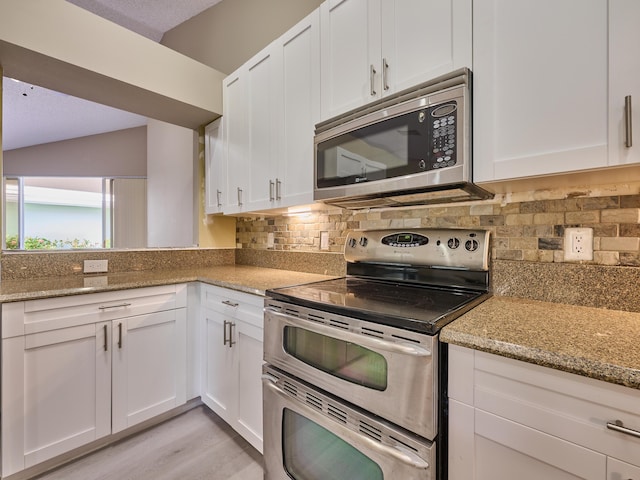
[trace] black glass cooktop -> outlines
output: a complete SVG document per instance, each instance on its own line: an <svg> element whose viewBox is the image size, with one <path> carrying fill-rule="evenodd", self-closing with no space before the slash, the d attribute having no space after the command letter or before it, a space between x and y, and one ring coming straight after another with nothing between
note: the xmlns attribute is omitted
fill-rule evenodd
<svg viewBox="0 0 640 480"><path fill-rule="evenodd" d="M290 287L268 290L266 295L274 299L337 314L429 334L434 334L444 325L485 299L488 295L483 292L424 286L419 286L403 283L363 278L346 277Z"/></svg>

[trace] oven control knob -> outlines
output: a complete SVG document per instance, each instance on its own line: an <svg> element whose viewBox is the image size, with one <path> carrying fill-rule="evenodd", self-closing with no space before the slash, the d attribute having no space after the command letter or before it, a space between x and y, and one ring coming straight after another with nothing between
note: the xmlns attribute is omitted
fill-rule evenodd
<svg viewBox="0 0 640 480"><path fill-rule="evenodd" d="M466 250L470 251L474 251L478 249L479 245L478 241L476 240L467 240L465 244L465 246Z"/></svg>
<svg viewBox="0 0 640 480"><path fill-rule="evenodd" d="M460 244L460 240L459 239L454 237L455 238L450 238L447 243L448 247L451 249L456 249L458 248Z"/></svg>
<svg viewBox="0 0 640 480"><path fill-rule="evenodd" d="M361 237L359 242L360 246L365 247L366 247L368 243L368 239L365 237Z"/></svg>
<svg viewBox="0 0 640 480"><path fill-rule="evenodd" d="M354 248L356 247L357 243L356 239L354 238L350 238L348 243L349 247Z"/></svg>

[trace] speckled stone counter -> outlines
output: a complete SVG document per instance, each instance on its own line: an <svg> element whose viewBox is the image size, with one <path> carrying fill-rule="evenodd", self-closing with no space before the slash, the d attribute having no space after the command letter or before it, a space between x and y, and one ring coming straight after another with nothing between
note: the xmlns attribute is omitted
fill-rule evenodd
<svg viewBox="0 0 640 480"><path fill-rule="evenodd" d="M55 277L46 277L29 280L7 280L0 282L0 303L91 293L106 291L190 282L197 281L258 295L262 295L269 289L329 279L334 277L317 274L241 265L222 265L213 267L144 271L98 275L74 275Z"/></svg>
<svg viewBox="0 0 640 480"><path fill-rule="evenodd" d="M496 296L489 299L445 327L441 332L441 340L450 343L597 379L634 388L640 389L640 313L577 306L517 298Z"/></svg>

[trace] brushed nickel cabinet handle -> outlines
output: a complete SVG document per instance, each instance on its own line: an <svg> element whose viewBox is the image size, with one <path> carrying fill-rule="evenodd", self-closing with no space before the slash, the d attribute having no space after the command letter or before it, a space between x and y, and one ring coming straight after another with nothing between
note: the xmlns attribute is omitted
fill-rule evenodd
<svg viewBox="0 0 640 480"><path fill-rule="evenodd" d="M383 87L385 91L389 90L388 77L388 75L389 65L385 57L382 61L383 73Z"/></svg>
<svg viewBox="0 0 640 480"><path fill-rule="evenodd" d="M375 77L376 73L377 73L373 64L371 64L370 67L370 93L371 97L376 95L375 86Z"/></svg>
<svg viewBox="0 0 640 480"><path fill-rule="evenodd" d="M234 330L236 325L235 322L229 322L229 347L231 348L236 343L233 339L234 335Z"/></svg>
<svg viewBox="0 0 640 480"><path fill-rule="evenodd" d="M274 201L274 182L271 180L269 180L269 199L270 201Z"/></svg>
<svg viewBox="0 0 640 480"><path fill-rule="evenodd" d="M222 206L221 201L221 193L223 193L219 190L216 191L217 199L217 206L220 207Z"/></svg>
<svg viewBox="0 0 640 480"><path fill-rule="evenodd" d="M118 326L118 348L121 349L123 344L122 339L122 323L119 323Z"/></svg>
<svg viewBox="0 0 640 480"><path fill-rule="evenodd" d="M99 310L105 310L117 308L125 308L131 306L131 303L121 303L121 304L106 306L101 306L100 305Z"/></svg>
<svg viewBox="0 0 640 480"><path fill-rule="evenodd" d="M624 109L625 117L625 146L628 148L632 147L632 97L633 96L629 95L625 97L625 105Z"/></svg>
<svg viewBox="0 0 640 480"><path fill-rule="evenodd" d="M227 325L231 322L229 322L226 320L224 320L223 325L223 345L226 346L228 341L227 336Z"/></svg>
<svg viewBox="0 0 640 480"><path fill-rule="evenodd" d="M632 429L625 427L621 420L616 420L613 422L607 422L606 427L611 430L626 434L636 438L640 438L640 431Z"/></svg>
<svg viewBox="0 0 640 480"><path fill-rule="evenodd" d="M108 332L107 325L105 325L103 326L104 338L104 346L103 344L104 351L108 351Z"/></svg>
<svg viewBox="0 0 640 480"><path fill-rule="evenodd" d="M228 306L234 307L238 307L240 305L237 303L235 303L228 300L223 300L225 301L220 302Z"/></svg>
<svg viewBox="0 0 640 480"><path fill-rule="evenodd" d="M278 179L276 177L276 200L281 200L281 188L282 182Z"/></svg>
<svg viewBox="0 0 640 480"><path fill-rule="evenodd" d="M239 186L237 189L238 202L238 206L242 206L243 205L242 200L242 190Z"/></svg>

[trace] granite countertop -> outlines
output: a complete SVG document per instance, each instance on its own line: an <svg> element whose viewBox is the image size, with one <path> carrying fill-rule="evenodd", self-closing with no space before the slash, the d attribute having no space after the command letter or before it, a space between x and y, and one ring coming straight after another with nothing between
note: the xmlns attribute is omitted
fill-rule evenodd
<svg viewBox="0 0 640 480"><path fill-rule="evenodd" d="M50 277L25 280L5 280L0 283L0 303L12 302L125 289L191 282L197 281L258 295L264 295L266 290L281 287L330 279L335 277L317 274L242 265L224 265L213 267L146 271L93 275L78 275L59 277Z"/></svg>
<svg viewBox="0 0 640 480"><path fill-rule="evenodd" d="M460 317L442 329L440 339L445 342L495 354L638 389L640 389L640 313L586 307L509 297L494 296Z"/></svg>

